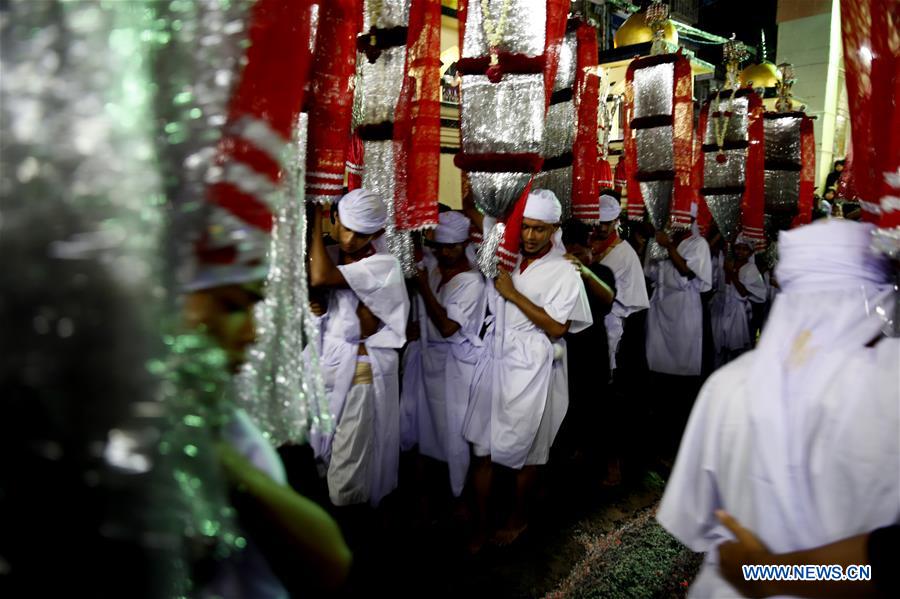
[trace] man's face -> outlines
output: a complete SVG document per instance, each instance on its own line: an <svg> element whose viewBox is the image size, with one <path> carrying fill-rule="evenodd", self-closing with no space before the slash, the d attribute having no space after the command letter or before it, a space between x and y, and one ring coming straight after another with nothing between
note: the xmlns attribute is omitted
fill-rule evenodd
<svg viewBox="0 0 900 599"><path fill-rule="evenodd" d="M334 234L335 239L338 243L341 250L346 254L355 254L365 248L378 234L371 234L367 235L356 232L342 225L339 218L336 215L335 220Z"/></svg>
<svg viewBox="0 0 900 599"><path fill-rule="evenodd" d="M185 315L189 326L202 329L213 338L227 354L229 369L235 373L246 360L246 349L255 341L256 337L252 308L261 298L259 286L239 285L226 285L187 294L185 301Z"/></svg>
<svg viewBox="0 0 900 599"><path fill-rule="evenodd" d="M451 267L457 265L465 256L465 250L467 243L448 244L440 243L431 243L433 253L440 266L445 267Z"/></svg>
<svg viewBox="0 0 900 599"><path fill-rule="evenodd" d="M744 262L748 260L752 253L751 248L745 244L741 243L742 244L735 245L734 250L735 256L738 261Z"/></svg>
<svg viewBox="0 0 900 599"><path fill-rule="evenodd" d="M613 220L611 221L601 222L592 229L592 238L603 241L608 239L615 229L618 220Z"/></svg>
<svg viewBox="0 0 900 599"><path fill-rule="evenodd" d="M566 245L566 251L577 258L583 264L588 265L592 263L592 256L591 249L578 243L571 243Z"/></svg>
<svg viewBox="0 0 900 599"><path fill-rule="evenodd" d="M558 226L534 219L524 218L521 230L521 238L522 244L521 253L525 256L539 254L550 244L552 237Z"/></svg>

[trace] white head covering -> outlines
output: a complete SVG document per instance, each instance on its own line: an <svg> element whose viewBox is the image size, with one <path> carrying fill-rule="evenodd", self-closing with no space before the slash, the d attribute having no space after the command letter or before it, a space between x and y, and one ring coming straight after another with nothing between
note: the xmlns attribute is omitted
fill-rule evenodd
<svg viewBox="0 0 900 599"><path fill-rule="evenodd" d="M355 232L366 235L373 234L384 227L387 219L387 209L383 200L379 195L371 191L360 188L349 192L341 198L337 205L339 218L342 225Z"/></svg>
<svg viewBox="0 0 900 599"><path fill-rule="evenodd" d="M438 225L435 230L434 241L438 243L447 244L456 244L468 241L471 222L469 218L458 212L452 211L446 211L439 214Z"/></svg>
<svg viewBox="0 0 900 599"><path fill-rule="evenodd" d="M755 247L755 243L752 240L741 233L736 238L733 245L735 246L739 245L743 245L748 246L752 251Z"/></svg>
<svg viewBox="0 0 900 599"><path fill-rule="evenodd" d="M690 206L690 215L692 220L691 225L691 232L692 236L699 236L700 232L699 223L697 222L698 210L698 202L692 202Z"/></svg>
<svg viewBox="0 0 900 599"><path fill-rule="evenodd" d="M752 361L748 380L754 381L754 400L749 408L751 428L756 438L756 450L751 457L751 471L772 483L781 512L793 514L792 532L799 540L810 538L811 531L823 531L824 527L817 517L816 502L806 478L812 466L806 463L805 440L799 433L833 375L849 358L859 354L867 343L879 333L883 321L874 308L890 294L886 262L870 250L873 225L841 220L829 220L779 233L779 258L776 275L782 290L775 300L757 349L748 356Z"/></svg>
<svg viewBox="0 0 900 599"><path fill-rule="evenodd" d="M599 200L600 204L599 219L602 222L609 222L617 219L621 212L621 206L617 200L611 195L604 194L600 196Z"/></svg>
<svg viewBox="0 0 900 599"><path fill-rule="evenodd" d="M524 211L523 217L556 225L560 222L562 211L561 205L555 194L551 191L546 189L534 189L529 194Z"/></svg>

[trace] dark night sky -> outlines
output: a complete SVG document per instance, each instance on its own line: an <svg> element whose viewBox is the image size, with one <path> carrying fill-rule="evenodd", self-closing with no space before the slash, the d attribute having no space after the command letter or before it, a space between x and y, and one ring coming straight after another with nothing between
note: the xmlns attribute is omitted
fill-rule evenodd
<svg viewBox="0 0 900 599"><path fill-rule="evenodd" d="M733 0L701 0L699 28L724 37L729 37L734 32L738 39L753 47L760 46L760 31L765 29L767 57L770 61L775 61L777 40L777 27L776 22L777 0L755 0L748 2ZM751 62L756 62L755 57L751 57Z"/></svg>

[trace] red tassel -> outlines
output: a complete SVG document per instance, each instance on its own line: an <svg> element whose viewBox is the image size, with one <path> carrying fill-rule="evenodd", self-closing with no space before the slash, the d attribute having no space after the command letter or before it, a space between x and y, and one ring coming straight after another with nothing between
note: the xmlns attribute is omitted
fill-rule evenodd
<svg viewBox="0 0 900 599"><path fill-rule="evenodd" d="M801 153L801 165L798 202L798 213L792 222L792 227L802 226L811 223L812 219L813 200L815 183L814 179L815 173L815 143L812 118L804 117L801 123L800 131Z"/></svg>
<svg viewBox="0 0 900 599"><path fill-rule="evenodd" d="M532 187L533 177L525 187L511 212L504 221L505 225L504 236L497 250L498 266L509 273L515 268L519 253L524 210Z"/></svg>
<svg viewBox="0 0 900 599"><path fill-rule="evenodd" d="M762 100L758 94L754 93L749 96L748 115L748 141L749 145L745 170L745 187L741 206L743 235L755 241L758 247L763 247L765 243L764 227L764 173L765 147L763 118L764 110Z"/></svg>
<svg viewBox="0 0 900 599"><path fill-rule="evenodd" d="M575 82L577 117L576 133L573 146L572 191L572 215L585 220L599 220L599 196L597 135L599 102L599 78L594 74L588 74L588 70L597 66L598 58L597 30L585 23L580 23L576 32L577 45L576 76Z"/></svg>

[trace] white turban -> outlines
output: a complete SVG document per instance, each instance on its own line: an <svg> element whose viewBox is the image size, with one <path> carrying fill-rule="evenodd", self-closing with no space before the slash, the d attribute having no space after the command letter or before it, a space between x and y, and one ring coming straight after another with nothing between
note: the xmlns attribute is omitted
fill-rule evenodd
<svg viewBox="0 0 900 599"><path fill-rule="evenodd" d="M351 191L342 197L338 203L338 214L341 224L345 227L357 233L368 235L375 233L384 227L387 217L387 209L383 200L374 192L362 188Z"/></svg>
<svg viewBox="0 0 900 599"><path fill-rule="evenodd" d="M617 219L621 212L621 207L618 201L613 196L604 194L600 196L599 202L600 202L599 220L602 222L609 222Z"/></svg>
<svg viewBox="0 0 900 599"><path fill-rule="evenodd" d="M438 225L435 231L434 241L438 243L447 244L456 244L465 242L469 240L470 219L458 212L452 211L446 211L439 214Z"/></svg>
<svg viewBox="0 0 900 599"><path fill-rule="evenodd" d="M559 224L562 212L562 208L560 202L552 191L544 189L533 189L528 197L523 215L524 218L536 220L555 225Z"/></svg>
<svg viewBox="0 0 900 599"><path fill-rule="evenodd" d="M698 203L696 202L692 202L690 206L690 216L693 218L697 218L698 214Z"/></svg>
<svg viewBox="0 0 900 599"><path fill-rule="evenodd" d="M744 234L739 234L736 238L734 242L734 246L743 245L748 246L751 250L754 249L756 244L749 238L743 235Z"/></svg>

